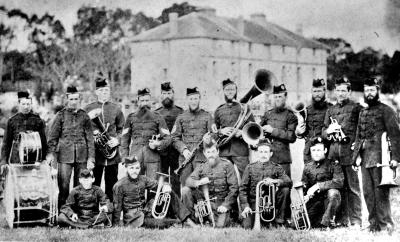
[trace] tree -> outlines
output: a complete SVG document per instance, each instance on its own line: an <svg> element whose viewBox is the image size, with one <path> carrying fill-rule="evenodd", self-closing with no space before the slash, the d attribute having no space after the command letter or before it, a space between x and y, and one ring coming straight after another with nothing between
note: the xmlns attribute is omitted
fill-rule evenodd
<svg viewBox="0 0 400 242"><path fill-rule="evenodd" d="M168 22L169 20L169 13L176 12L174 13L178 13L178 17L180 17L188 14L192 12L196 12L198 7L191 5L186 2L184 2L180 4L175 3L170 7L163 10L160 17L158 17L162 24Z"/></svg>

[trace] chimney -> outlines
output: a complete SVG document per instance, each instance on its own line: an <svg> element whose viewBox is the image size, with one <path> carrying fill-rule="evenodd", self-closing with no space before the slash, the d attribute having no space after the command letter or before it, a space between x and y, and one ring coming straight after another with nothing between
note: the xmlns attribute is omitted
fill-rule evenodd
<svg viewBox="0 0 400 242"><path fill-rule="evenodd" d="M296 33L300 35L303 35L303 24L300 23L296 25Z"/></svg>
<svg viewBox="0 0 400 242"><path fill-rule="evenodd" d="M199 7L198 9L197 7L197 12L201 13L208 16L216 16L216 9L211 7Z"/></svg>
<svg viewBox="0 0 400 242"><path fill-rule="evenodd" d="M262 13L255 13L250 15L251 21L255 22L256 23L263 26L266 24L266 15Z"/></svg>
<svg viewBox="0 0 400 242"><path fill-rule="evenodd" d="M178 31L178 22L177 24L178 13L174 12L170 12L172 13L169 13L168 17L169 21L169 24L170 34L176 34Z"/></svg>
<svg viewBox="0 0 400 242"><path fill-rule="evenodd" d="M242 15L241 14L238 18L237 29L240 35L244 35L244 19Z"/></svg>

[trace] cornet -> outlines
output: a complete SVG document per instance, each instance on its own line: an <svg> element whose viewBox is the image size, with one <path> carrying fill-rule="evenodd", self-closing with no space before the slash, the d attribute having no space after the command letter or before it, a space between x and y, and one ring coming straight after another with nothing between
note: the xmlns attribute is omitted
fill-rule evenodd
<svg viewBox="0 0 400 242"><path fill-rule="evenodd" d="M328 135L327 139L331 141L337 141L341 143L346 144L350 142L350 138L344 134L343 130L340 127L340 129L331 134ZM337 120L330 117L331 122L331 126L333 124L338 124Z"/></svg>
<svg viewBox="0 0 400 242"><path fill-rule="evenodd" d="M209 193L208 186L209 185L205 184L203 186L202 184L202 189L204 196L205 199L203 200L198 201L194 208L196 216L197 218L198 216L201 226L205 225L204 224L204 218L207 217L211 220L212 226L215 227L215 221L213 211L212 212L211 200L215 200L216 198L209 199Z"/></svg>
<svg viewBox="0 0 400 242"><path fill-rule="evenodd" d="M171 199L171 194L168 192L162 192L162 188L163 188L165 181L166 176L170 179L170 175L165 174L157 172L160 176L158 182L157 190L156 193L152 207L151 212L153 218L158 219L163 219L166 215L168 211L169 206Z"/></svg>
<svg viewBox="0 0 400 242"><path fill-rule="evenodd" d="M258 231L261 230L261 220L265 222L270 222L274 220L276 215L275 202L276 202L275 198L276 192L276 185L273 183L267 183L264 179L263 181L258 182L256 188L256 198L255 211L250 212L255 214L255 219L253 229ZM266 193L265 195L262 193Z"/></svg>

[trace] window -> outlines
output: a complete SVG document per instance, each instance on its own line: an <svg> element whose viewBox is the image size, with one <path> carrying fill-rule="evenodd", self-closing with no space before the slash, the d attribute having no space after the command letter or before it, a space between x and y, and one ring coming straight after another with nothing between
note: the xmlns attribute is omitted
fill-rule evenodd
<svg viewBox="0 0 400 242"><path fill-rule="evenodd" d="M286 84L286 66L282 66L281 71L281 82Z"/></svg>
<svg viewBox="0 0 400 242"><path fill-rule="evenodd" d="M313 56L317 55L316 54L316 50L317 49L313 48Z"/></svg>
<svg viewBox="0 0 400 242"><path fill-rule="evenodd" d="M301 67L297 67L297 73L296 71L297 81L297 92L299 95L302 90L302 84Z"/></svg>
<svg viewBox="0 0 400 242"><path fill-rule="evenodd" d="M253 76L253 67L252 63L249 63L248 66L248 76L249 80L252 80Z"/></svg>
<svg viewBox="0 0 400 242"><path fill-rule="evenodd" d="M267 56L265 56L269 59L271 59L271 46L268 44L264 44L265 49L266 47L266 52Z"/></svg>
<svg viewBox="0 0 400 242"><path fill-rule="evenodd" d="M218 62L214 61L212 63L212 75L214 78L217 77L217 63Z"/></svg>
<svg viewBox="0 0 400 242"><path fill-rule="evenodd" d="M284 49L286 49L284 45L282 47L282 52L284 55L286 50Z"/></svg>
<svg viewBox="0 0 400 242"><path fill-rule="evenodd" d="M248 45L248 52L251 53L252 53L252 47L253 47L251 42L249 42Z"/></svg>
<svg viewBox="0 0 400 242"><path fill-rule="evenodd" d="M163 80L166 80L164 81L168 80L168 70L169 69L165 68L163 70Z"/></svg>
<svg viewBox="0 0 400 242"><path fill-rule="evenodd" d="M315 79L316 79L316 69L314 66L312 69L312 78Z"/></svg>

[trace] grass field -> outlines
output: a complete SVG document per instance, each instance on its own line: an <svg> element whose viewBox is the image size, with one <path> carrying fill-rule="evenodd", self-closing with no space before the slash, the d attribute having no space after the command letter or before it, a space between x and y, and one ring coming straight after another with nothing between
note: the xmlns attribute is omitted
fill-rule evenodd
<svg viewBox="0 0 400 242"><path fill-rule="evenodd" d="M209 228L190 229L186 228L172 228L165 230L141 229L119 228L79 230L74 230L43 227L8 229L4 220L4 211L1 206L0 213L0 241L97 241L164 241L216 241L218 242L229 241L317 241L383 241L387 242L394 241L400 241L400 228L390 236L385 232L374 234L366 231L354 230L343 228L326 231L322 231L317 229L305 232L288 229L269 229L258 232L252 231L247 231L240 228L215 229ZM400 188L392 189L392 212L395 220L395 224L400 224Z"/></svg>

